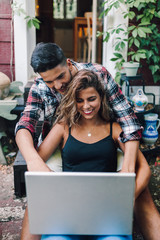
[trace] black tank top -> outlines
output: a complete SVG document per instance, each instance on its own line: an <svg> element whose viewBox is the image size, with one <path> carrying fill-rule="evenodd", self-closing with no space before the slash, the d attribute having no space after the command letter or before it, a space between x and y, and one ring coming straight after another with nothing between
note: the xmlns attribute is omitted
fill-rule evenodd
<svg viewBox="0 0 160 240"><path fill-rule="evenodd" d="M62 150L62 165L63 171L78 172L115 172L117 167L117 151L114 140L113 141L112 134L112 123L110 126L110 135L99 141L91 144L85 143L78 140L74 138L71 134L71 129L69 129L69 135L65 145L63 149Z"/></svg>
<svg viewBox="0 0 160 240"><path fill-rule="evenodd" d="M112 124L110 124L110 135L97 142L93 143L85 143L78 140L74 138L71 134L71 129L69 129L69 135L65 145L63 149L62 150L62 165L63 171L76 172L115 172L117 168L117 151L115 143L112 137Z"/></svg>

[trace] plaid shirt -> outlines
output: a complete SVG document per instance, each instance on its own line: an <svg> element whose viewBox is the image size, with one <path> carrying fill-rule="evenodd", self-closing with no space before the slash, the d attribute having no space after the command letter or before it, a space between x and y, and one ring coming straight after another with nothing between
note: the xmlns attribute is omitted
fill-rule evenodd
<svg viewBox="0 0 160 240"><path fill-rule="evenodd" d="M54 120L54 116L57 108L61 100L61 95L55 91L49 88L45 83L42 78L37 78L31 88L28 97L25 109L22 114L20 119L16 126L16 132L20 129L24 128L29 130L34 140L35 146L37 145L38 141L36 134L36 130L37 124L43 112L44 119L43 117L42 136L42 140L44 139L50 130ZM120 136L120 140L123 142L130 140L139 140L141 137L141 127L133 110L124 96L120 88L106 69L102 65L89 63L79 63L72 61L72 64L79 70L84 69L88 69L93 71L97 73L104 84L105 89L109 98L109 103L112 110L114 114L116 121L120 123L123 131Z"/></svg>

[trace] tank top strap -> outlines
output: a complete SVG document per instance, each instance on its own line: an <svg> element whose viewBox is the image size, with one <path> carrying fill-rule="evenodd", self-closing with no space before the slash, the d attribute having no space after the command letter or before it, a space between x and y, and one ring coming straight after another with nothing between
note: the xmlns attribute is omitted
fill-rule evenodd
<svg viewBox="0 0 160 240"><path fill-rule="evenodd" d="M110 122L110 135L112 138L112 122Z"/></svg>

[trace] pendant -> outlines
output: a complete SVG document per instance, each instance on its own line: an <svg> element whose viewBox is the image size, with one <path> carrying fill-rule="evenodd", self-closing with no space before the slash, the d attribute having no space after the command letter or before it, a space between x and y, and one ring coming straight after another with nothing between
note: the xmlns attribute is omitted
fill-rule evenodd
<svg viewBox="0 0 160 240"><path fill-rule="evenodd" d="M89 131L88 133L88 137L91 137L91 133Z"/></svg>

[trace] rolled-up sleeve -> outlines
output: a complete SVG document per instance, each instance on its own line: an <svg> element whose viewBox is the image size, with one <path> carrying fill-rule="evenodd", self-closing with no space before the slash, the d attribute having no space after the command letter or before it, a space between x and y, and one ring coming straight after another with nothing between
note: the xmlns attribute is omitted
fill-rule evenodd
<svg viewBox="0 0 160 240"><path fill-rule="evenodd" d="M140 140L140 139L142 135L142 131L143 127L142 128L132 108L127 100L123 94L119 86L114 80L110 74L109 74L105 68L103 68L103 79L106 84L106 90L109 98L109 102L110 106L112 109L117 122L120 124L123 131L120 136L119 140L124 143L127 141L132 140Z"/></svg>
<svg viewBox="0 0 160 240"><path fill-rule="evenodd" d="M34 140L35 137L36 129L37 124L41 114L43 107L43 102L36 86L36 84L33 84L29 92L29 93L25 109L24 110L21 114L20 120L19 121L16 125L15 130L15 134L21 129L27 129L31 134Z"/></svg>

